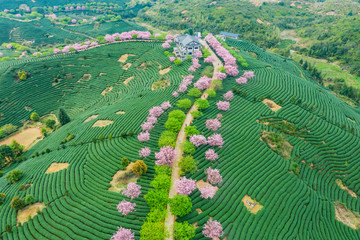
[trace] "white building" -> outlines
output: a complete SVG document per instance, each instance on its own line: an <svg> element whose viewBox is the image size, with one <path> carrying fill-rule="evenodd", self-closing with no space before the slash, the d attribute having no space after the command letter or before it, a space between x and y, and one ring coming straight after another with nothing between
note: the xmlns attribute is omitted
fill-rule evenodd
<svg viewBox="0 0 360 240"><path fill-rule="evenodd" d="M186 34L188 35L182 35L175 38L174 40L176 44L176 46L174 49L176 55L181 61L185 60L187 56L191 56L196 52L200 50L202 46L198 39L196 37Z"/></svg>

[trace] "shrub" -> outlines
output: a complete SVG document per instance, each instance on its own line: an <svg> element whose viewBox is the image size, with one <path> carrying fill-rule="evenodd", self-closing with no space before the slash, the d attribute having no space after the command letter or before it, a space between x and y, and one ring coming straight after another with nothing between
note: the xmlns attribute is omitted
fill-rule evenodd
<svg viewBox="0 0 360 240"><path fill-rule="evenodd" d="M167 214L167 210L165 209L159 209L155 208L157 209L151 209L151 210L148 215L147 217L147 221L152 222L156 222L163 221L163 219L165 219Z"/></svg>
<svg viewBox="0 0 360 240"><path fill-rule="evenodd" d="M127 157L123 157L121 160L121 166L126 169L126 168L130 163L130 162Z"/></svg>
<svg viewBox="0 0 360 240"><path fill-rule="evenodd" d="M17 129L17 127L11 124L7 124L1 127L2 132L6 135L8 135L16 131Z"/></svg>
<svg viewBox="0 0 360 240"><path fill-rule="evenodd" d="M174 63L178 65L182 63L183 62L179 59L175 59L177 60L174 60Z"/></svg>
<svg viewBox="0 0 360 240"><path fill-rule="evenodd" d="M133 166L132 169L133 172L139 176L140 176L146 173L147 171L147 166L144 162L143 160L137 160Z"/></svg>
<svg viewBox="0 0 360 240"><path fill-rule="evenodd" d="M45 121L46 128L47 127L53 129L56 123L56 121L52 119L49 119Z"/></svg>
<svg viewBox="0 0 360 240"><path fill-rule="evenodd" d="M176 216L182 217L191 212L192 205L190 197L185 195L176 195L175 197L169 200L170 208L171 213Z"/></svg>
<svg viewBox="0 0 360 240"><path fill-rule="evenodd" d="M0 166L2 166L6 159L11 160L15 157L15 155L12 148L10 146L6 145L1 145L0 148Z"/></svg>
<svg viewBox="0 0 360 240"><path fill-rule="evenodd" d="M10 180L10 183L14 183L20 180L23 176L23 171L19 170L13 170L6 176L6 180Z"/></svg>
<svg viewBox="0 0 360 240"><path fill-rule="evenodd" d="M169 176L171 176L172 172L172 170L169 166L163 165L155 165L155 171L156 175L161 175L161 174Z"/></svg>
<svg viewBox="0 0 360 240"><path fill-rule="evenodd" d="M196 97L196 98L201 96L202 94L202 92L198 89L194 87L195 88L191 88L188 92L187 95L191 96Z"/></svg>
<svg viewBox="0 0 360 240"><path fill-rule="evenodd" d="M163 189L153 189L149 191L144 197L146 201L151 208L157 208L162 209L166 208L166 207L168 203L168 191Z"/></svg>
<svg viewBox="0 0 360 240"><path fill-rule="evenodd" d="M187 140L187 141L183 143L183 149L184 153L192 154L195 153L195 148L194 144Z"/></svg>
<svg viewBox="0 0 360 240"><path fill-rule="evenodd" d="M152 186L156 189L163 189L169 191L171 186L171 180L170 176L163 174L159 174L161 175L157 175L151 183Z"/></svg>
<svg viewBox="0 0 360 240"><path fill-rule="evenodd" d="M4 203L6 196L6 194L2 193L0 193L0 206Z"/></svg>
<svg viewBox="0 0 360 240"><path fill-rule="evenodd" d="M59 111L58 118L61 125L64 125L71 121L69 117L65 111L64 109L60 108Z"/></svg>
<svg viewBox="0 0 360 240"><path fill-rule="evenodd" d="M165 131L163 132L162 132L160 137L158 141L158 143L159 147L168 146L170 146L175 147L177 136L178 135L174 132L170 131Z"/></svg>
<svg viewBox="0 0 360 240"><path fill-rule="evenodd" d="M15 209L17 211L23 209L26 205L25 200L17 196L16 196L12 199L11 204L11 208Z"/></svg>
<svg viewBox="0 0 360 240"><path fill-rule="evenodd" d="M3 171L0 171L0 176L1 178L4 174Z"/></svg>
<svg viewBox="0 0 360 240"><path fill-rule="evenodd" d="M204 93L207 93L210 98L212 98L216 96L216 92L212 89L208 89L204 91L206 92Z"/></svg>
<svg viewBox="0 0 360 240"><path fill-rule="evenodd" d="M202 110L208 108L210 105L208 101L204 99L198 98L200 99L197 99L195 103L198 107L199 110Z"/></svg>
<svg viewBox="0 0 360 240"><path fill-rule="evenodd" d="M189 239L189 240L194 238L195 236L195 227L187 222L186 221L181 223L179 222L175 222L175 230L174 228L175 234L175 240L182 240Z"/></svg>
<svg viewBox="0 0 360 240"><path fill-rule="evenodd" d="M185 128L185 132L187 136L196 135L197 135L201 133L197 130L196 126L188 126L186 127Z"/></svg>
<svg viewBox="0 0 360 240"><path fill-rule="evenodd" d="M147 221L149 222L143 222L145 223L141 226L140 235L142 240L161 240L165 239L166 234L164 230L164 223L162 222L151 222Z"/></svg>
<svg viewBox="0 0 360 240"><path fill-rule="evenodd" d="M168 115L169 118L175 118L182 122L185 118L186 116L184 112L180 110L175 110L171 111Z"/></svg>
<svg viewBox="0 0 360 240"><path fill-rule="evenodd" d="M179 164L179 166L184 174L191 173L195 173L197 169L198 160L197 162L197 160L193 158L194 157L190 155L187 155L183 156ZM190 143L192 144L191 141Z"/></svg>
<svg viewBox="0 0 360 240"><path fill-rule="evenodd" d="M25 199L25 203L28 204L26 205L33 204L35 201L34 197L30 194L28 195L26 195Z"/></svg>
<svg viewBox="0 0 360 240"><path fill-rule="evenodd" d="M200 111L192 111L191 114L195 120L196 119L197 119L201 117L202 115L203 117L203 113Z"/></svg>
<svg viewBox="0 0 360 240"><path fill-rule="evenodd" d="M183 122L175 118L171 117L169 117L167 121L165 123L165 128L174 132L177 132L181 129L182 123Z"/></svg>
<svg viewBox="0 0 360 240"><path fill-rule="evenodd" d="M9 233L12 232L12 226L8 224L6 224L5 229L5 231Z"/></svg>
<svg viewBox="0 0 360 240"><path fill-rule="evenodd" d="M34 121L39 121L40 117L36 112L33 112L30 117L31 120Z"/></svg>
<svg viewBox="0 0 360 240"><path fill-rule="evenodd" d="M180 108L184 108L185 110L189 109L192 105L192 103L190 99L186 98L184 99L182 99L177 102L176 106Z"/></svg>

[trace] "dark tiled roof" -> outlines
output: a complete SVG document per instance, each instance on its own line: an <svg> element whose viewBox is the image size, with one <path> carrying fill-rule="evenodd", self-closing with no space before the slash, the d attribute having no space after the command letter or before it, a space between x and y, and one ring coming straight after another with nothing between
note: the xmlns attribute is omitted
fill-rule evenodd
<svg viewBox="0 0 360 240"><path fill-rule="evenodd" d="M175 40L175 41L180 43L184 46L188 45L189 43L194 42L197 44L201 45L201 43L193 36L186 34L188 35L184 35L178 36Z"/></svg>

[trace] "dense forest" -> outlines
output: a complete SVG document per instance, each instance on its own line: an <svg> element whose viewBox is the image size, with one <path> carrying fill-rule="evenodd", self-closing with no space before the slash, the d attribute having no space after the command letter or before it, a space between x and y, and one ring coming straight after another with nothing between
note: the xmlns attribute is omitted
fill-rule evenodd
<svg viewBox="0 0 360 240"><path fill-rule="evenodd" d="M338 61L342 66L353 74L360 76L360 50L359 46L360 32L360 19L359 15L360 7L359 1L345 0L340 2L332 0L322 1L290 1L286 0L276 3L264 2L259 6L255 5L248 1L219 0L219 1L178 0L172 1L165 0L161 1L155 1L153 7L141 10L138 15L141 21L145 21L164 30L173 29L196 31L210 30L216 33L223 31L239 33L241 38L252 42L265 49L271 49L283 55L288 56L291 49L299 51L303 54L318 58L323 58L333 61ZM281 31L293 29L301 39L301 44L284 44L281 38Z"/></svg>

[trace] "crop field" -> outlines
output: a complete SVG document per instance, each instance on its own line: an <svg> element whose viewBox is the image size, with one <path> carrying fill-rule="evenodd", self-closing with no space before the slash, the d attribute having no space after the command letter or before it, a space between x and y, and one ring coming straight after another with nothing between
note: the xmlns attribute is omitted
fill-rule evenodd
<svg viewBox="0 0 360 240"><path fill-rule="evenodd" d="M227 239L359 239L360 233L339 221L335 217L335 202L343 204L347 209L358 213L360 210L359 199L338 186L335 181L339 179L353 192L360 194L359 167L360 145L359 138L360 130L359 126L360 116L355 109L340 101L329 92L312 81L302 77L294 62L265 52L245 41L226 40L230 47L237 47L249 64L249 69L255 71L255 78L243 85L237 85L231 77L224 80L224 90L218 96L234 87L239 91L231 102L230 110L223 114L222 126L219 131L224 137L224 148L218 149L219 159L216 164L204 159L205 146L199 147L193 156L200 161L198 172L188 177L198 180L205 179L204 170L210 166L219 169L223 179L219 190L211 201L200 197L200 192L192 193L193 212L178 220L201 226L211 217L221 222ZM274 151L260 139L262 130L283 134L293 147L290 161L286 160ZM216 117L218 111L214 102L220 98L210 102L211 107L204 111L204 117L195 122L196 128L206 136L212 134L205 127L205 120ZM255 199L262 207L256 214L250 213L242 201L245 196ZM293 124L299 131L289 132L271 122L284 121ZM283 107L275 113L261 101L265 98L270 99ZM299 165L299 175L295 174L290 167L294 161ZM195 239L205 239L199 227ZM245 51L256 53L258 60L246 55Z"/></svg>
<svg viewBox="0 0 360 240"><path fill-rule="evenodd" d="M5 239L109 239L120 226L131 229L135 234L135 239L140 239L140 229L150 209L143 197L151 187L150 183L154 177L154 154L144 160L150 169L136 181L142 188L140 197L135 199L136 211L125 217L118 212L116 206L124 197L120 194L108 190L113 176L121 167L121 157L127 157L133 162L139 159L138 150L144 146L151 147L153 152L159 152L158 141L168 114L162 114L151 133L151 138L146 144L139 142L136 136L140 131L149 109L169 100L173 107L178 99L185 98L183 93L176 100L171 93L178 88L183 76L188 75L191 61L185 61L178 65L170 62L159 42L139 42L114 43L94 48L83 52L4 63L0 69L0 95L9 97L1 99L0 110L5 116L0 121L0 125L8 123L20 126L34 110L41 116L63 107L73 120L50 134L25 153L28 160L5 169L5 174L15 168L24 170L24 177L17 183L9 185L4 177L0 178L0 191L7 195L5 202L0 208L0 231ZM192 205L191 213L177 219L178 222L187 221L197 227L195 239L206 239L202 233L203 227L210 217L221 223L225 234L219 239L356 239L360 238L360 232L338 220L339 211L360 213L359 197L360 193L360 140L360 111L339 100L330 92L309 78L307 72L303 70L292 60L266 52L246 41L227 40L227 44L240 54L250 66L240 71L249 70L255 71L255 77L244 84L237 84L234 76L223 79L223 89L218 91L215 97L209 99L210 107L203 111L204 115L192 123L206 138L212 134L206 127L205 120L216 118L219 111L216 104L228 90L233 90L234 94L229 110L222 113L221 127L218 132L224 137L224 147L215 149L220 158L212 163L204 157L206 146L199 146L193 155L199 162L197 172L185 175L197 181L206 180L205 169L209 167L219 169L224 181L218 185L219 189L212 199L203 199L198 189L190 194ZM32 194L37 202L45 205L41 212L21 226L17 226L16 211L9 206L13 196L23 197L27 194ZM274 148L261 139L264 132L280 136L290 144L290 160L281 156L282 147ZM31 77L20 82L14 81L13 74L18 69L29 71ZM168 80L171 86L151 91L153 83ZM62 170L51 173L45 173L53 163L65 163ZM195 80L199 79L203 70L210 65L200 60L202 66L193 74ZM60 143L69 133L76 136L62 147ZM18 191L19 184L33 184L26 191ZM6 223L13 227L12 232L5 232ZM163 75L159 73L170 66L171 70ZM252 209L251 204L258 204Z"/></svg>
<svg viewBox="0 0 360 240"><path fill-rule="evenodd" d="M24 170L24 177L17 184L9 185L4 177L0 178L0 191L7 195L5 203L0 207L0 231L5 239L109 239L119 226L131 228L139 240L139 230L149 210L148 205L142 197L150 187L150 182L154 173L154 156L144 160L149 168L147 173L136 182L142 186L142 195L135 201L137 205L135 213L125 218L119 214L116 206L125 196L108 190L113 176L121 168L120 161L124 156L133 161L139 159L138 150L145 145L138 141L136 136L140 130L140 124L147 118L149 108L169 100L174 106L175 100L171 93L177 88L182 79L181 75L187 74L192 61L186 61L179 65L172 64L165 55L160 42L122 42L94 48L77 54L59 55L41 58L36 58L18 65L6 66L2 69L2 86L6 85L1 94L12 92L8 99L8 104L2 105L1 112L6 113L3 122L17 124L30 117L30 113L23 107L28 105L32 109L43 115L63 106L69 114L72 121L49 135L26 152L27 161L20 164L15 163L5 170L5 174L15 168ZM27 194L32 194L38 203L45 203L45 208L32 219L17 227L16 212L10 208L10 201L15 196L23 197ZM151 135L151 139L146 145L158 151L157 141L167 117L165 114L159 120ZM9 71L19 68L26 68L33 73L32 77L22 82L14 82ZM170 84L167 88L152 91L150 86L161 78L169 78ZM65 169L52 173L45 173L52 163L70 163ZM71 78L61 80L53 86L53 76L64 72L65 76L72 73ZM76 136L63 147L59 143L68 136L67 132ZM27 191L18 191L19 184L33 184ZM109 125L102 127L93 126L100 120L111 121ZM172 65L171 71L161 76L159 71ZM201 71L209 64L205 64L193 75L199 79ZM13 232L6 233L4 229L7 224L13 226ZM120 137L125 131L128 135L132 131L136 134L132 136ZM120 57L129 54L125 62L119 62ZM141 63L146 61L150 63L144 71ZM127 63L132 63L127 71L121 67ZM110 86L114 87L104 95L100 94ZM126 84L123 82L131 76L135 77ZM52 152L44 153L49 148ZM38 73L32 72L40 68ZM34 91L27 91L30 87ZM30 157L36 155L35 159Z"/></svg>
<svg viewBox="0 0 360 240"><path fill-rule="evenodd" d="M120 21L109 21L111 22L97 23L88 24L77 26L66 26L65 29L75 32L82 33L95 38L101 35L105 35L112 32L120 32L118 33L134 30L143 31L147 30L145 28L130 22Z"/></svg>

